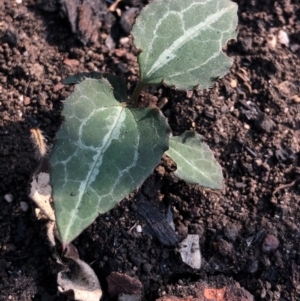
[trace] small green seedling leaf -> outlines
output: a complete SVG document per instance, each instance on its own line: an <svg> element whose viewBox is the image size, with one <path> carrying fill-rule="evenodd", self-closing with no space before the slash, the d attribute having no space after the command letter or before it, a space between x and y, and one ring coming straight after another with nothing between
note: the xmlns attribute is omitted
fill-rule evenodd
<svg viewBox="0 0 300 301"><path fill-rule="evenodd" d="M204 143L204 137L193 131L187 131L182 134L183 135L171 137L169 143L169 149L166 153L177 165L177 170L175 171L175 175L188 183L202 185L200 186L216 189L222 189L223 185L223 176L221 167L215 159L213 154L208 145Z"/></svg>
<svg viewBox="0 0 300 301"><path fill-rule="evenodd" d="M201 89L210 87L218 77L224 76L228 71L232 63L231 59L224 55L222 48L228 40L236 37L237 17L237 4L227 0L156 0L145 7L137 19L132 32L135 45L141 51L138 57L140 67L141 81L143 85L163 83L170 86L174 86L179 89L191 89L198 85Z"/></svg>
<svg viewBox="0 0 300 301"><path fill-rule="evenodd" d="M114 97L112 87L106 79L86 79L75 87L74 93L66 100L63 112L66 121L58 132L57 139L50 157L51 169L51 184L53 189L52 194L54 200L56 220L62 242L66 244L70 242L80 234L85 228L91 224L100 213L104 213L111 209L132 191L141 185L159 163L162 155L168 149L169 135L169 127L166 120L157 108L129 108L123 103L118 102Z"/></svg>
<svg viewBox="0 0 300 301"><path fill-rule="evenodd" d="M119 101L124 102L126 102L128 97L127 95L126 84L123 78L110 74L103 74L99 72L84 72L68 76L67 78L62 80L62 83L66 85L79 83L85 79L86 78L93 78L98 79L102 78L102 77L107 79L113 88L114 97Z"/></svg>

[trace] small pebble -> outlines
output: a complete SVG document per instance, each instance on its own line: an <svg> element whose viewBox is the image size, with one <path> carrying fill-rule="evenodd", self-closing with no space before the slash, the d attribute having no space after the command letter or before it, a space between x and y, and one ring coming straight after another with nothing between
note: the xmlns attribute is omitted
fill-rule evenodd
<svg viewBox="0 0 300 301"><path fill-rule="evenodd" d="M137 225L136 227L136 231L139 233L143 232L142 231L142 229L141 225Z"/></svg>
<svg viewBox="0 0 300 301"><path fill-rule="evenodd" d="M236 88L237 86L237 80L236 79L232 79L230 83L230 84L232 88Z"/></svg>
<svg viewBox="0 0 300 301"><path fill-rule="evenodd" d="M120 43L121 45L125 45L129 43L129 38L128 37L124 37L120 39Z"/></svg>
<svg viewBox="0 0 300 301"><path fill-rule="evenodd" d="M292 98L292 100L296 103L300 103L300 96L296 95L295 94Z"/></svg>
<svg viewBox="0 0 300 301"><path fill-rule="evenodd" d="M253 273L255 273L258 269L258 265L259 267L258 261L255 259L252 258L248 259L248 260L246 264L246 268L248 272L252 274Z"/></svg>
<svg viewBox="0 0 300 301"><path fill-rule="evenodd" d="M27 203L23 201L20 202L20 207L23 212L27 212L29 208L29 207L28 203Z"/></svg>
<svg viewBox="0 0 300 301"><path fill-rule="evenodd" d="M292 52L295 52L299 50L300 46L296 44L292 44L294 45L290 45L290 48Z"/></svg>
<svg viewBox="0 0 300 301"><path fill-rule="evenodd" d="M218 242L218 248L221 255L225 256L229 255L233 252L233 248L232 244L228 242L223 239L220 239Z"/></svg>
<svg viewBox="0 0 300 301"><path fill-rule="evenodd" d="M71 59L67 58L64 60L64 64L72 68L78 67L80 64L81 63L77 60L75 59Z"/></svg>
<svg viewBox="0 0 300 301"><path fill-rule="evenodd" d="M234 224L228 223L224 228L224 233L225 237L233 241L237 238L238 234L238 229L236 225Z"/></svg>
<svg viewBox="0 0 300 301"><path fill-rule="evenodd" d="M268 133L270 133L275 126L275 124L273 120L266 114L262 113L259 113L255 121L255 126L260 130L264 131Z"/></svg>
<svg viewBox="0 0 300 301"><path fill-rule="evenodd" d="M26 106L30 105L31 101L32 100L28 97L25 97L23 101L24 105Z"/></svg>
<svg viewBox="0 0 300 301"><path fill-rule="evenodd" d="M264 239L262 245L262 251L266 253L274 251L278 248L279 244L279 241L276 236L272 235L273 234L268 234Z"/></svg>
<svg viewBox="0 0 300 301"><path fill-rule="evenodd" d="M6 194L4 197L5 200L9 203L11 203L13 200L13 195L9 193L10 194Z"/></svg>
<svg viewBox="0 0 300 301"><path fill-rule="evenodd" d="M142 269L143 267L143 271L147 274L149 274L150 273L152 269L152 265L149 263L144 263Z"/></svg>
<svg viewBox="0 0 300 301"><path fill-rule="evenodd" d="M288 35L285 31L281 30L280 30L278 34L278 39L280 43L286 46L290 45L289 44L289 39Z"/></svg>
<svg viewBox="0 0 300 301"><path fill-rule="evenodd" d="M14 1L18 4L21 4L22 2L22 0L16 0Z"/></svg>

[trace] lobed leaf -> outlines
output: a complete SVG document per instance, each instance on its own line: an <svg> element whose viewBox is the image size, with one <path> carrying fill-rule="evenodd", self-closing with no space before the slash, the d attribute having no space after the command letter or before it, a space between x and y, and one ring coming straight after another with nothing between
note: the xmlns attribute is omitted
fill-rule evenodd
<svg viewBox="0 0 300 301"><path fill-rule="evenodd" d="M137 19L132 31L135 45L141 51L138 57L140 67L141 81L144 85L151 84L159 84L162 82L170 86L175 86L179 89L191 89L198 85L201 89L210 87L219 76L221 77L225 75L232 64L232 60L223 54L222 48L228 40L236 37L237 17L237 4L227 0L157 0L147 5Z"/></svg>
<svg viewBox="0 0 300 301"><path fill-rule="evenodd" d="M106 79L86 79L76 86L74 92L66 101L63 112L66 120L59 132L50 159L52 165L51 174L52 195L54 200L57 224L62 242L66 244L70 242L95 220L99 213L104 213L111 209L132 191L141 185L159 163L162 155L168 149L169 133L169 127L166 120L157 108L130 108L114 99L112 88Z"/></svg>
<svg viewBox="0 0 300 301"><path fill-rule="evenodd" d="M177 170L175 171L175 175L188 183L202 185L200 186L216 189L222 189L223 185L223 178L221 166L218 163L208 145L203 142L204 138L200 135L193 131L187 131L182 134L183 135L171 137L169 143L169 149L166 153L177 165Z"/></svg>

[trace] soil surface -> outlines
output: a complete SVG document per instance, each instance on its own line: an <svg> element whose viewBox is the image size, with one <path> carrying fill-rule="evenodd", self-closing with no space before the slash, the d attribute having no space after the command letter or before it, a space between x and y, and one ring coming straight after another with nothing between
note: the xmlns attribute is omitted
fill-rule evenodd
<svg viewBox="0 0 300 301"><path fill-rule="evenodd" d="M168 293L182 297L190 296L194 283L204 281L217 288L227 285L242 286L257 300L300 301L300 83L300 3L295 0L239 0L239 33L237 41L230 41L226 51L234 60L232 70L211 89L206 91L182 92L162 87L148 88L142 95L144 102L156 103L165 97L168 101L162 110L169 121L175 136L192 128L205 137L223 169L225 180L224 191L218 192L186 184L173 176L174 164L167 158L163 158L160 165L138 191L132 194L113 210L101 216L74 241L83 260L91 265L101 282L105 300L110 300L105 279L113 270L138 279L143 284L145 300L154 300ZM62 101L72 92L73 86L60 86L61 80L72 74L95 71L119 75L127 79L128 89L132 91L137 81L138 70L135 50L127 33L133 18L146 1L122 1L114 12L97 14L98 25L88 31L76 32L77 25L72 29L66 16L59 12L56 1L43 1L25 0L20 4L12 0L0 0L0 251L0 300L66 300L66 297L57 293L56 279L58 270L45 236L44 223L35 218L35 205L28 197L28 184L37 163L34 147L30 138L30 128L39 127L45 134L50 148L61 122ZM152 236L135 231L138 224L144 226L145 222L136 211L138 204L147 201L164 213L171 207L176 230L181 237L191 234L199 234L203 265L200 270L194 270L182 262L176 248L164 247Z"/></svg>

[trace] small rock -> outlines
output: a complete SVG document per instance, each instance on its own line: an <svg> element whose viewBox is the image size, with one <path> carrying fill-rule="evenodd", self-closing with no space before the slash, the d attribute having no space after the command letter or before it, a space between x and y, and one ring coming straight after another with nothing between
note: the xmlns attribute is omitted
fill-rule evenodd
<svg viewBox="0 0 300 301"><path fill-rule="evenodd" d="M258 261L255 259L250 258L250 260L249 258L246 264L246 269L249 273L253 274L254 273L258 270Z"/></svg>
<svg viewBox="0 0 300 301"><path fill-rule="evenodd" d="M255 126L259 129L266 132L266 133L270 133L275 125L275 124L271 118L266 114L262 113L259 113L255 121Z"/></svg>
<svg viewBox="0 0 300 301"><path fill-rule="evenodd" d="M290 45L290 48L292 52L295 52L299 50L300 49L300 45L296 44L292 44L294 45Z"/></svg>
<svg viewBox="0 0 300 301"><path fill-rule="evenodd" d="M232 79L230 83L230 85L232 88L236 88L237 86L237 80L236 79Z"/></svg>
<svg viewBox="0 0 300 301"><path fill-rule="evenodd" d="M79 66L80 64L80 62L78 60L74 59L70 59L66 58L64 61L64 64L72 68L75 67Z"/></svg>
<svg viewBox="0 0 300 301"><path fill-rule="evenodd" d="M300 96L296 95L295 94L292 98L292 100L296 103L300 103Z"/></svg>
<svg viewBox="0 0 300 301"><path fill-rule="evenodd" d="M225 237L233 241L237 238L238 234L238 229L236 225L234 224L228 223L224 228L224 233Z"/></svg>
<svg viewBox="0 0 300 301"><path fill-rule="evenodd" d="M24 105L26 106L30 105L31 101L29 97L26 96L23 101Z"/></svg>
<svg viewBox="0 0 300 301"><path fill-rule="evenodd" d="M23 201L20 202L20 207L23 212L27 212L29 208L29 207L28 203L27 203Z"/></svg>
<svg viewBox="0 0 300 301"><path fill-rule="evenodd" d="M137 225L136 227L136 231L139 233L143 232L142 231L142 229L141 225Z"/></svg>
<svg viewBox="0 0 300 301"><path fill-rule="evenodd" d="M18 4L21 4L22 2L22 0L16 0L14 1Z"/></svg>
<svg viewBox="0 0 300 301"><path fill-rule="evenodd" d="M145 274L150 274L150 273L152 269L152 265L149 263L144 263L142 268L143 270L143 272L147 273Z"/></svg>
<svg viewBox="0 0 300 301"><path fill-rule="evenodd" d="M13 200L13 195L9 193L10 194L6 194L4 197L5 200L9 203L11 203Z"/></svg>
<svg viewBox="0 0 300 301"><path fill-rule="evenodd" d="M18 45L19 39L18 35L16 31L13 27L9 27L6 31L4 35L2 36L0 40L0 44L3 43L8 43L10 47L16 47Z"/></svg>
<svg viewBox="0 0 300 301"><path fill-rule="evenodd" d="M129 38L127 37L123 37L119 39L121 40L119 41L121 45L125 45L129 43Z"/></svg>
<svg viewBox="0 0 300 301"><path fill-rule="evenodd" d="M274 251L278 248L279 244L279 241L276 236L272 235L273 234L268 234L264 239L261 247L262 251L266 253Z"/></svg>
<svg viewBox="0 0 300 301"><path fill-rule="evenodd" d="M285 31L281 30L280 30L278 34L278 41L282 44L286 46L290 45L289 44L289 39L288 35Z"/></svg>
<svg viewBox="0 0 300 301"><path fill-rule="evenodd" d="M142 290L143 286L141 282L137 279L128 276L128 275L116 272L113 272L106 278L108 287L108 292L111 298L115 298L117 296L121 293L130 294L140 294Z"/></svg>
<svg viewBox="0 0 300 301"><path fill-rule="evenodd" d="M233 248L232 244L222 239L221 238L218 242L218 248L221 255L226 256L231 254L233 250Z"/></svg>

